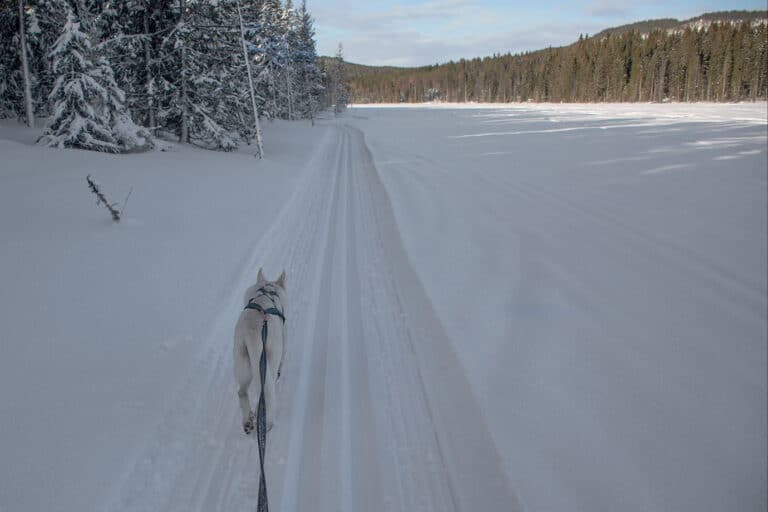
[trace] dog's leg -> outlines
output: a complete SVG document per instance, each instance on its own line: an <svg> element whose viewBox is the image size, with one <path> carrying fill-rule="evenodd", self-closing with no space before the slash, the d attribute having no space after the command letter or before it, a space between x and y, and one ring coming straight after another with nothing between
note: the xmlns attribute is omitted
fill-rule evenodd
<svg viewBox="0 0 768 512"><path fill-rule="evenodd" d="M243 428L246 434L250 434L254 430L254 425L248 393L248 389L252 380L251 364L246 346L242 339L236 339L234 350L234 370L236 381L239 387L237 394L238 394L243 420Z"/></svg>
<svg viewBox="0 0 768 512"><path fill-rule="evenodd" d="M267 371L265 381L265 395L267 419L267 431L271 430L274 424L274 420L277 409L275 399L275 377L274 372L269 364L267 366Z"/></svg>
<svg viewBox="0 0 768 512"><path fill-rule="evenodd" d="M277 377L276 382L279 382L282 374L283 365L285 361L286 355L287 336L287 332L285 324L283 324L282 328L282 332L281 341L282 339L281 348L280 361L278 366L277 373Z"/></svg>
<svg viewBox="0 0 768 512"><path fill-rule="evenodd" d="M256 428L257 419L256 417L257 413L258 401L262 391L260 379L260 361L262 349L262 343L260 339L260 330L258 341L255 336L250 337L247 350L250 360L251 375L253 376L253 391L256 398L255 408L251 413L250 419L251 423L251 431ZM268 383L269 377L269 373L268 371L265 379ZM268 402L265 395L265 406L268 407ZM267 368L270 366L267 363Z"/></svg>

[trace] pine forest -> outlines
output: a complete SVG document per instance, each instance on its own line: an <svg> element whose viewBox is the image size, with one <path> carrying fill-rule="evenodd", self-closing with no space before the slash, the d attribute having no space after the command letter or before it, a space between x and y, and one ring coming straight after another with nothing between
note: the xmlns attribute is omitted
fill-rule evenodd
<svg viewBox="0 0 768 512"><path fill-rule="evenodd" d="M155 138L164 137L210 149L231 150L243 144L257 143L261 154L260 119L312 119L325 103L323 78L315 48L313 20L305 4L295 5L289 0L223 0L216 2L201 0L0 0L0 118L19 118L33 126L36 118L47 118L46 131L39 142L58 147L75 147L110 152L124 152L151 147Z"/></svg>
<svg viewBox="0 0 768 512"><path fill-rule="evenodd" d="M514 55L508 54L416 68L393 68L351 67L349 82L351 100L356 103L445 101L450 102L579 102L748 101L768 98L768 27L765 12L746 13L739 11L729 16L728 12L702 16L700 24L689 23L682 26L675 19L629 25L621 30L605 31L592 37L580 36L575 44Z"/></svg>

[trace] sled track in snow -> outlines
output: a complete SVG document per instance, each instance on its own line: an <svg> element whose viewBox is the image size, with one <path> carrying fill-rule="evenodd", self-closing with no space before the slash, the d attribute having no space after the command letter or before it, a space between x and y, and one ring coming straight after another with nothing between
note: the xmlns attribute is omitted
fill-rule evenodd
<svg viewBox="0 0 768 512"><path fill-rule="evenodd" d="M296 192L253 251L253 257L233 283L234 291L215 321L192 374L106 510L135 511L234 511L255 509L258 489L258 453L256 440L242 435L232 372L231 337L245 287L251 284L260 265L271 273L286 268L289 303L287 307L288 353L278 391L279 403L274 428L268 435L266 468L271 508L278 512L321 511L514 511L522 508L511 491L494 446L453 350L404 252L389 201L359 129L334 124L308 166Z"/></svg>

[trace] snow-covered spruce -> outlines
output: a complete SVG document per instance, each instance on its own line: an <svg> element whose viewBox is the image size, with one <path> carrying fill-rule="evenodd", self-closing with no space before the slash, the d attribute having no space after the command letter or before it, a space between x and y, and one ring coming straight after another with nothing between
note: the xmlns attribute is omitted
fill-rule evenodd
<svg viewBox="0 0 768 512"><path fill-rule="evenodd" d="M336 55L332 61L329 73L332 105L334 109L334 113L338 115L343 112L346 108L348 100L348 90L346 82L346 78L345 65L343 57L343 44L339 43Z"/></svg>
<svg viewBox="0 0 768 512"><path fill-rule="evenodd" d="M283 22L283 15L277 2L268 1L261 3L243 4L244 26L243 34L253 70L255 85L260 97L258 101L259 112L265 117L272 119L278 117L287 117L288 109L281 106L288 103L282 100L287 96L287 91L281 86L285 83L282 77L288 64L288 44L285 30L287 26Z"/></svg>
<svg viewBox="0 0 768 512"><path fill-rule="evenodd" d="M178 134L180 142L193 144L211 149L232 150L236 148L245 126L242 113L248 109L247 99L241 73L242 59L234 42L234 32L220 28L231 24L222 6L207 3L182 0L178 23L163 40L162 47L163 61L162 66L170 78L158 112L159 122Z"/></svg>
<svg viewBox="0 0 768 512"><path fill-rule="evenodd" d="M291 11L291 31L289 35L289 46L293 68L292 72L294 96L294 116L314 120L319 106L319 98L323 91L322 82L322 75L317 62L317 55L315 46L313 21L304 1L299 11Z"/></svg>
<svg viewBox="0 0 768 512"><path fill-rule="evenodd" d="M125 94L116 82L108 61L95 55L88 35L82 31L74 14L69 12L61 35L50 53L53 71L57 77L49 99L54 106L52 118L40 142L53 147L71 147L114 153L151 147L152 143L150 133L133 122L125 107Z"/></svg>

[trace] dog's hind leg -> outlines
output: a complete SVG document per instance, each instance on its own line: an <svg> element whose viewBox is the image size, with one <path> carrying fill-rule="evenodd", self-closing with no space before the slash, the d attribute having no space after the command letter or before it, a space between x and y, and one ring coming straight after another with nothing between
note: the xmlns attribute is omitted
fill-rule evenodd
<svg viewBox="0 0 768 512"><path fill-rule="evenodd" d="M275 378L273 370L268 363L265 381L265 394L267 421L267 431L271 430L274 424L274 420L277 409L275 390Z"/></svg>
<svg viewBox="0 0 768 512"><path fill-rule="evenodd" d="M234 371L236 381L239 387L237 392L243 419L243 428L246 434L250 434L254 430L254 425L248 393L248 389L252 380L252 376L251 365L247 348L245 343L241 340L236 339L234 349Z"/></svg>

